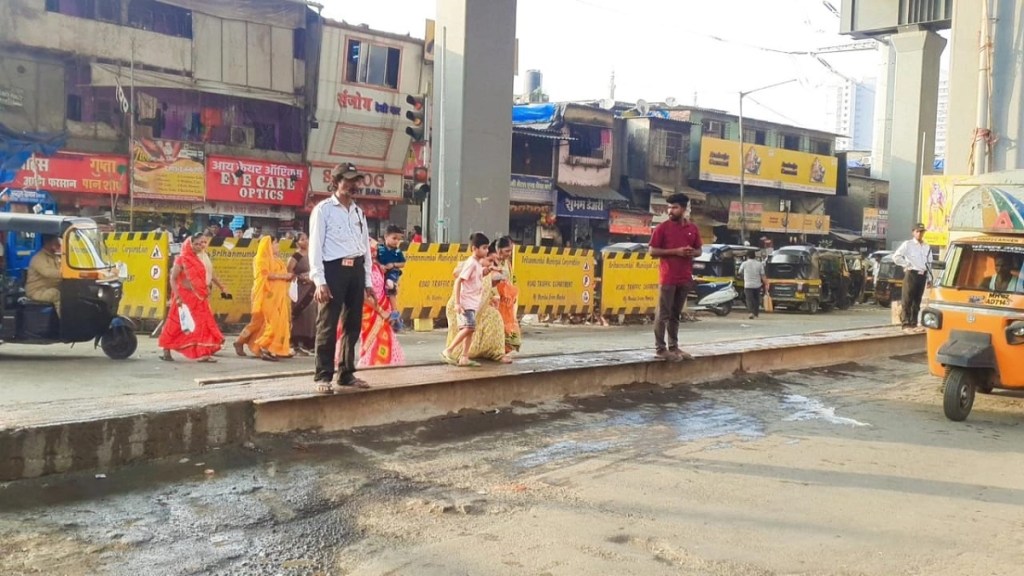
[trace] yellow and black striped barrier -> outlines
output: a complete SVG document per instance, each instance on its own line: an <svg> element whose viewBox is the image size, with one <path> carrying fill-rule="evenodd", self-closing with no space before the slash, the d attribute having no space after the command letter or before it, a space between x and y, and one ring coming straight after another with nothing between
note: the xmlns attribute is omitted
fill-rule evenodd
<svg viewBox="0 0 1024 576"><path fill-rule="evenodd" d="M455 266L472 255L468 244L432 243L417 243L403 246L407 262L399 283L398 298L398 308L406 319L423 318L421 319L444 318L446 305L453 292Z"/></svg>
<svg viewBox="0 0 1024 576"><path fill-rule="evenodd" d="M119 310L120 314L129 318L159 320L163 319L167 307L170 235L162 232L116 232L104 234L104 240L107 248L109 261L119 265L121 274L126 277L123 283L123 293Z"/></svg>
<svg viewBox="0 0 1024 576"><path fill-rule="evenodd" d="M603 255L601 277L600 308L603 314L610 315L624 314L628 315L655 314L659 292L659 261L649 255L640 253L620 253L610 252Z"/></svg>

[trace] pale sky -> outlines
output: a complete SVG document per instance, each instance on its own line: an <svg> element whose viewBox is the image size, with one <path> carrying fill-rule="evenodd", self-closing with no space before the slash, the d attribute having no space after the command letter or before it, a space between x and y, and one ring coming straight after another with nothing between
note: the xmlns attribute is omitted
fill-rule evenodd
<svg viewBox="0 0 1024 576"><path fill-rule="evenodd" d="M855 42L839 33L839 18L831 13L825 3L840 7L841 0L559 0L518 0L517 35L520 47L517 92L526 70L536 68L544 74L544 87L554 101L608 98L610 73L615 72L617 101L662 101L671 96L682 104L696 104L736 112L739 92L795 78L798 82L746 97L745 115L831 131L825 120L824 87L843 80L809 57L770 53L757 47L786 51L808 51ZM349 0L323 0L325 17L396 33L423 37L425 18L434 18L435 0L386 0L360 3ZM829 64L841 74L853 78L876 76L880 51L868 51L824 55Z"/></svg>

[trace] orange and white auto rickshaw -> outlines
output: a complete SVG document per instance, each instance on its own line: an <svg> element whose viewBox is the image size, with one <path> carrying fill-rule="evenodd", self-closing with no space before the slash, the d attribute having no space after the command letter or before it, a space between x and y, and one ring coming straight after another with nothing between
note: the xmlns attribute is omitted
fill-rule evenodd
<svg viewBox="0 0 1024 576"><path fill-rule="evenodd" d="M976 391L989 394L993 389L1024 389L1024 170L985 175L956 185L957 200L950 219L951 240L944 261L933 264L935 283L929 294L929 303L922 312L921 324L927 328L927 345L930 373L944 378L944 412L948 419L964 421L972 409Z"/></svg>

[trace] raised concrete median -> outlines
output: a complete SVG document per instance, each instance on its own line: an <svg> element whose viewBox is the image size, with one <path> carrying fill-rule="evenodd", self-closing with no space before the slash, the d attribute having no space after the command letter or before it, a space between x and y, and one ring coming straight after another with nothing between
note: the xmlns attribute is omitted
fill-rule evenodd
<svg viewBox="0 0 1024 576"><path fill-rule="evenodd" d="M0 480L12 480L87 469L106 470L137 461L172 456L241 443L257 435L306 430L335 431L353 428L427 419L467 409L492 409L513 404L598 394L614 388L635 385L691 385L730 378L738 374L809 368L924 351L924 334L909 335L889 327L806 334L756 340L687 346L696 359L676 364L654 359L650 350L585 353L525 358L511 365L489 365L470 369L439 365L399 367L364 371L363 376L374 388L327 396L312 395L310 377L247 379L240 382L204 386L191 390L88 400L77 399L36 404L20 404L0 410Z"/></svg>

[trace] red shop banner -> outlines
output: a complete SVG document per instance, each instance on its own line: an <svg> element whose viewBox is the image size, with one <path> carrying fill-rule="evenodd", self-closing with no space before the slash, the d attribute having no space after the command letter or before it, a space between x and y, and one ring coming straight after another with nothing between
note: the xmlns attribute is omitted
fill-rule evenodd
<svg viewBox="0 0 1024 576"><path fill-rule="evenodd" d="M609 232L613 234L640 235L650 235L653 215L648 213L638 213L615 210L610 210Z"/></svg>
<svg viewBox="0 0 1024 576"><path fill-rule="evenodd" d="M283 205L288 206L303 206L309 189L310 180L308 168L303 165L288 164L214 156L207 157L206 200L211 201Z"/></svg>
<svg viewBox="0 0 1024 576"><path fill-rule="evenodd" d="M31 156L16 174L13 182L0 184L14 189L35 190L54 192L73 192L112 195L125 195L128 190L128 158L119 156L58 153L51 157Z"/></svg>

